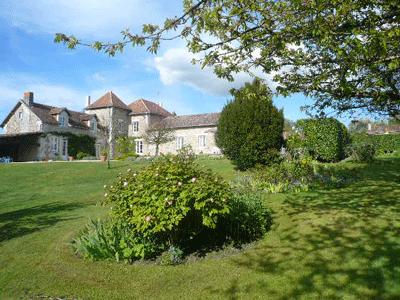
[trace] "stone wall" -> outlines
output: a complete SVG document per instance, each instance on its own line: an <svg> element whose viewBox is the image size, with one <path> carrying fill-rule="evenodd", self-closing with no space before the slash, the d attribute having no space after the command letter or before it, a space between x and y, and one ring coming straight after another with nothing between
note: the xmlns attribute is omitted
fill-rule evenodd
<svg viewBox="0 0 400 300"><path fill-rule="evenodd" d="M143 136L147 129L155 124L160 122L163 118L163 117L156 115L145 114L143 115L134 115L130 116L130 121L128 133L128 136L139 138L139 137ZM136 122L135 121L139 122L139 131L134 133L133 128L133 122Z"/></svg>
<svg viewBox="0 0 400 300"><path fill-rule="evenodd" d="M174 133L175 137L174 141L166 144L160 145L160 153L172 153L176 154L178 149L177 146L177 138L183 136L184 146L191 146L195 154L221 154L221 150L216 146L215 141L215 137L216 127L199 127L197 128L176 129ZM155 155L155 145L144 145L145 150L144 155ZM205 146L201 147L199 144L199 136L205 135Z"/></svg>
<svg viewBox="0 0 400 300"><path fill-rule="evenodd" d="M31 132L40 132L42 128L42 124L41 120L37 117L25 103L21 102L21 104L15 112L8 121L4 128L5 134L15 134Z"/></svg>
<svg viewBox="0 0 400 300"><path fill-rule="evenodd" d="M119 136L128 136L129 120L129 112L126 110L115 108L102 108L100 109L95 109L87 110L86 113L91 114L96 114L98 120L98 124L106 130L99 130L96 134L96 141L97 145L96 148L96 152L98 152L103 148L107 146L109 138L108 131L110 127L110 117L111 119L111 131L112 141L110 152L111 157L114 157L115 138Z"/></svg>

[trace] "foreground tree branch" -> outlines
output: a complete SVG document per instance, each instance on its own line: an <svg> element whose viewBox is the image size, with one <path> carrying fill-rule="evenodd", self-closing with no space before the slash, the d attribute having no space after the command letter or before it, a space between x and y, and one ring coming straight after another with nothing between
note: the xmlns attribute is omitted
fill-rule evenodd
<svg viewBox="0 0 400 300"><path fill-rule="evenodd" d="M233 80L234 74L243 71L251 73L256 69L268 74L275 73L274 81L278 84L277 92L285 96L292 93L301 92L314 98L315 102L310 109L320 115L327 109L334 109L337 113L350 112L361 108L368 112L384 114L398 118L400 114L400 2L396 0L369 0L365 1L351 0L332 1L258 0L204 0L200 1L184 0L184 11L182 16L166 20L162 26L149 24L144 25L141 34L134 34L127 30L122 31L122 40L114 43L96 41L91 43L84 42L71 35L57 34L54 41L66 44L68 48L74 49L78 46L88 46L112 56L121 51L128 45L137 46L146 46L151 53L156 53L162 40L185 39L189 51L202 54L202 58L197 61L202 67L211 66L218 77Z"/></svg>

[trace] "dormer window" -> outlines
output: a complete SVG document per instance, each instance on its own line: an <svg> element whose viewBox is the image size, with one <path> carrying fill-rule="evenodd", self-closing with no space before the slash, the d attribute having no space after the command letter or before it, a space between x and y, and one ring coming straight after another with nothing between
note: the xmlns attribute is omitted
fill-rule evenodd
<svg viewBox="0 0 400 300"><path fill-rule="evenodd" d="M63 127L67 127L68 123L67 118L64 114L60 114L59 117L59 126L65 128Z"/></svg>
<svg viewBox="0 0 400 300"><path fill-rule="evenodd" d="M134 121L132 122L133 132L138 132L139 130L139 122L138 121Z"/></svg>

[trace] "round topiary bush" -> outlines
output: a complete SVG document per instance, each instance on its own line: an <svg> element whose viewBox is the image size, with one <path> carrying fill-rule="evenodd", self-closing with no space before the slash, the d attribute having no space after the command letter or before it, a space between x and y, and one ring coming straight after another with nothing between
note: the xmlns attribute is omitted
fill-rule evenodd
<svg viewBox="0 0 400 300"><path fill-rule="evenodd" d="M307 119L299 120L296 125L301 134L301 146L317 160L323 162L336 162L345 158L345 149L349 142L349 137L346 126L334 118L322 118L320 119Z"/></svg>
<svg viewBox="0 0 400 300"><path fill-rule="evenodd" d="M252 84L247 83L243 88L236 90L232 90L231 93L234 99L225 106L222 111L218 123L218 127L216 135L216 142L226 156L231 159L238 169L243 170L253 167L257 164L268 164L276 159L281 148L283 140L282 136L284 121L282 110L279 110L273 105L271 93L268 87L256 79Z"/></svg>

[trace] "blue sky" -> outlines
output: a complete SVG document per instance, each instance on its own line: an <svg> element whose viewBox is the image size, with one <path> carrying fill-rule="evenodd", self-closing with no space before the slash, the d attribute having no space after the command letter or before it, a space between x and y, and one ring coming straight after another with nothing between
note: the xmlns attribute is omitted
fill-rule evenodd
<svg viewBox="0 0 400 300"><path fill-rule="evenodd" d="M68 50L62 45L53 43L54 33L59 32L73 34L87 41L97 40L112 41L118 40L120 31L128 27L133 31L139 32L142 23L162 23L165 17L179 15L182 10L182 0L104 0L100 1L94 0L38 0L34 1L26 0L0 0L0 38L1 42L0 61L0 120L3 120L25 91L33 91L37 102L58 106L65 106L71 109L80 110L85 106L87 94L96 99L109 90L113 91L127 104L139 98L143 98L163 103L164 107L179 114L199 113L220 111L226 101L230 99L228 91L233 87L239 87L251 79L245 74L239 74L236 81L232 83L217 79L210 69L201 70L198 66L191 65L192 56L186 51L183 41L164 42L158 54L154 55L147 53L144 48L127 48L123 54L112 58L89 49ZM295 95L288 98L273 99L277 106L284 108L285 117L294 120L305 116L300 110L301 106L310 101L302 95Z"/></svg>

